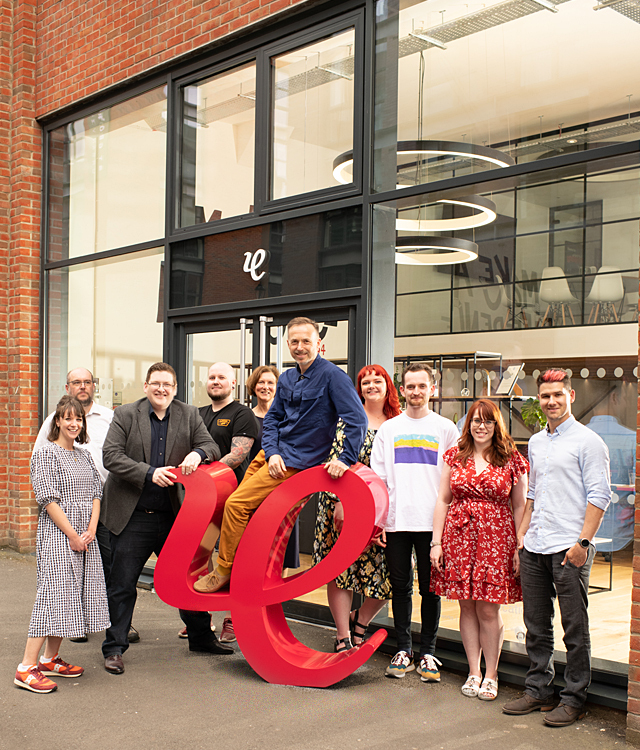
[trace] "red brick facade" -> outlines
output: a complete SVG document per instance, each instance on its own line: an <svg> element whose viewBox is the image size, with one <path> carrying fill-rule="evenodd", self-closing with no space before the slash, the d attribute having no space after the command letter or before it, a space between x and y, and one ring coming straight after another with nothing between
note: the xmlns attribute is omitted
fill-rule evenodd
<svg viewBox="0 0 640 750"><path fill-rule="evenodd" d="M41 176L41 131L35 121L37 7L35 1L13 2L2 0L0 70L0 211L2 220L0 228L0 405L2 429L0 433L0 491L3 501L0 507L0 542L24 549L33 549L37 519L32 499L28 472L30 451L38 420L39 334L39 263Z"/></svg>
<svg viewBox="0 0 640 750"><path fill-rule="evenodd" d="M300 4L301 0L168 0L131 0L114 4L92 0L46 0L39 4L37 62L37 117L42 116L115 84L150 70L154 67L220 39L229 34L293 6Z"/></svg>

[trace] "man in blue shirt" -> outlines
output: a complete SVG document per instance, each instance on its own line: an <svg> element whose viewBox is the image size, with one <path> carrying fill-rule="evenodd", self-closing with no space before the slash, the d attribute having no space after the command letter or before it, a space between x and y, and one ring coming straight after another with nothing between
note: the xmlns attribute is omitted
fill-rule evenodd
<svg viewBox="0 0 640 750"><path fill-rule="evenodd" d="M553 368L538 376L538 396L541 409L548 419L547 428L529 440L530 479L527 504L518 535L527 652L530 660L523 696L504 705L504 714L523 715L539 709L545 713L544 724L557 727L568 726L585 715L584 705L591 677L589 624L587 611L589 578L595 551L593 541L611 497L608 449L602 439L594 432L575 420L571 413L571 405L576 398L567 371ZM553 685L554 607L556 596L559 602L566 649L565 687L560 691L560 704L555 706Z"/></svg>
<svg viewBox="0 0 640 750"><path fill-rule="evenodd" d="M277 486L298 472L325 462L330 451L339 417L345 422L344 448L340 458L326 463L326 470L332 478L339 478L356 460L366 432L367 420L361 401L350 379L340 368L319 356L321 342L318 324L308 318L298 317L287 324L287 344L297 366L285 372L279 379L274 401L264 419L262 443L263 448L248 468L243 483L226 501L221 531L217 569L196 582L194 588L198 591L212 593L224 587L229 583L235 554L242 535L254 511Z"/></svg>

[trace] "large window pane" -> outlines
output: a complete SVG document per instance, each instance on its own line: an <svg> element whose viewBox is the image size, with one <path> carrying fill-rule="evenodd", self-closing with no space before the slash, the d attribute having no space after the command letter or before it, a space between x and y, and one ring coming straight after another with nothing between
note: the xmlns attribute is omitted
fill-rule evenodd
<svg viewBox="0 0 640 750"><path fill-rule="evenodd" d="M176 243L171 248L171 308L189 307L354 287L361 285L362 245L362 208L356 207L316 214Z"/></svg>
<svg viewBox="0 0 640 750"><path fill-rule="evenodd" d="M106 261L88 263L52 270L47 273L48 324L47 331L47 411L52 410L63 393L67 371L81 366L91 370L98 382L96 402L111 408L144 396L142 387L148 366L162 359L163 345L163 294L162 290L163 250L159 248Z"/></svg>
<svg viewBox="0 0 640 750"><path fill-rule="evenodd" d="M180 226L187 226L253 212L255 128L256 66L252 63L183 88L183 112Z"/></svg>
<svg viewBox="0 0 640 750"><path fill-rule="evenodd" d="M52 261L75 257L161 238L164 234L167 101L165 87L150 91L52 131L49 137L49 170L48 259Z"/></svg>
<svg viewBox="0 0 640 750"><path fill-rule="evenodd" d="M310 45L272 58L273 84L273 127L271 198L276 199L339 185L333 174L335 158L353 148L354 114L354 57L355 31L351 29ZM352 182L352 176L343 171L343 182Z"/></svg>
<svg viewBox="0 0 640 750"><path fill-rule="evenodd" d="M640 27L635 16L621 3L581 3L553 0L549 3L510 2L473 0L469 3L402 0L397 3L378 0L376 10L376 158L375 189L381 190L451 178L497 168L496 163L479 152L489 146L519 164L638 138L640 130L640 103L636 85L636 50L640 44ZM417 140L430 143L416 151Z"/></svg>

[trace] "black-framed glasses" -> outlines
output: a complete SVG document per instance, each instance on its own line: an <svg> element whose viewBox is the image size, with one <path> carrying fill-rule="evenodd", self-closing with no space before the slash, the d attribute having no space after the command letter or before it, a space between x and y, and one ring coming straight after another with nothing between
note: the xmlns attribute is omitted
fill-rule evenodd
<svg viewBox="0 0 640 750"><path fill-rule="evenodd" d="M481 419L476 417L471 420L471 422L474 426L478 427L484 424L487 428L491 427L495 427L496 420L486 419Z"/></svg>

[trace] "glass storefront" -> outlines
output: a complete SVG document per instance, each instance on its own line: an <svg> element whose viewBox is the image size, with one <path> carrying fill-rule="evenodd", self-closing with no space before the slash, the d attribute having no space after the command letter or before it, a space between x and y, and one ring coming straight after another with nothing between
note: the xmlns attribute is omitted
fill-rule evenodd
<svg viewBox="0 0 640 750"><path fill-rule="evenodd" d="M373 360L398 375L406 361L429 360L439 373L434 409L458 423L475 396L495 397L504 367L523 365L513 396L499 400L520 451L537 428L526 419L522 406L535 395L535 376L548 366L572 369L578 419L603 436L612 455L613 501L599 533L592 597L592 630L596 657L627 662L634 504L640 221L640 107L630 92L640 31L616 5L585 6L565 0L434 6L410 0L365 0L358 9L326 6L308 27L284 23L239 50L220 48L205 59L176 63L163 84L82 117L55 122L47 130L48 186L46 261L45 408L48 412L62 391L69 367L89 366L97 377L100 402L111 407L140 398L146 367L162 357L178 367L182 399L206 404L206 370L213 361L229 360L241 381L258 362L290 367L282 327L293 315L308 314L323 323L323 355L352 373ZM504 608L507 648L523 649L521 604ZM457 603L443 605L442 633L457 639ZM324 589L304 597L330 622ZM308 566L312 540L303 538L303 564Z"/></svg>

